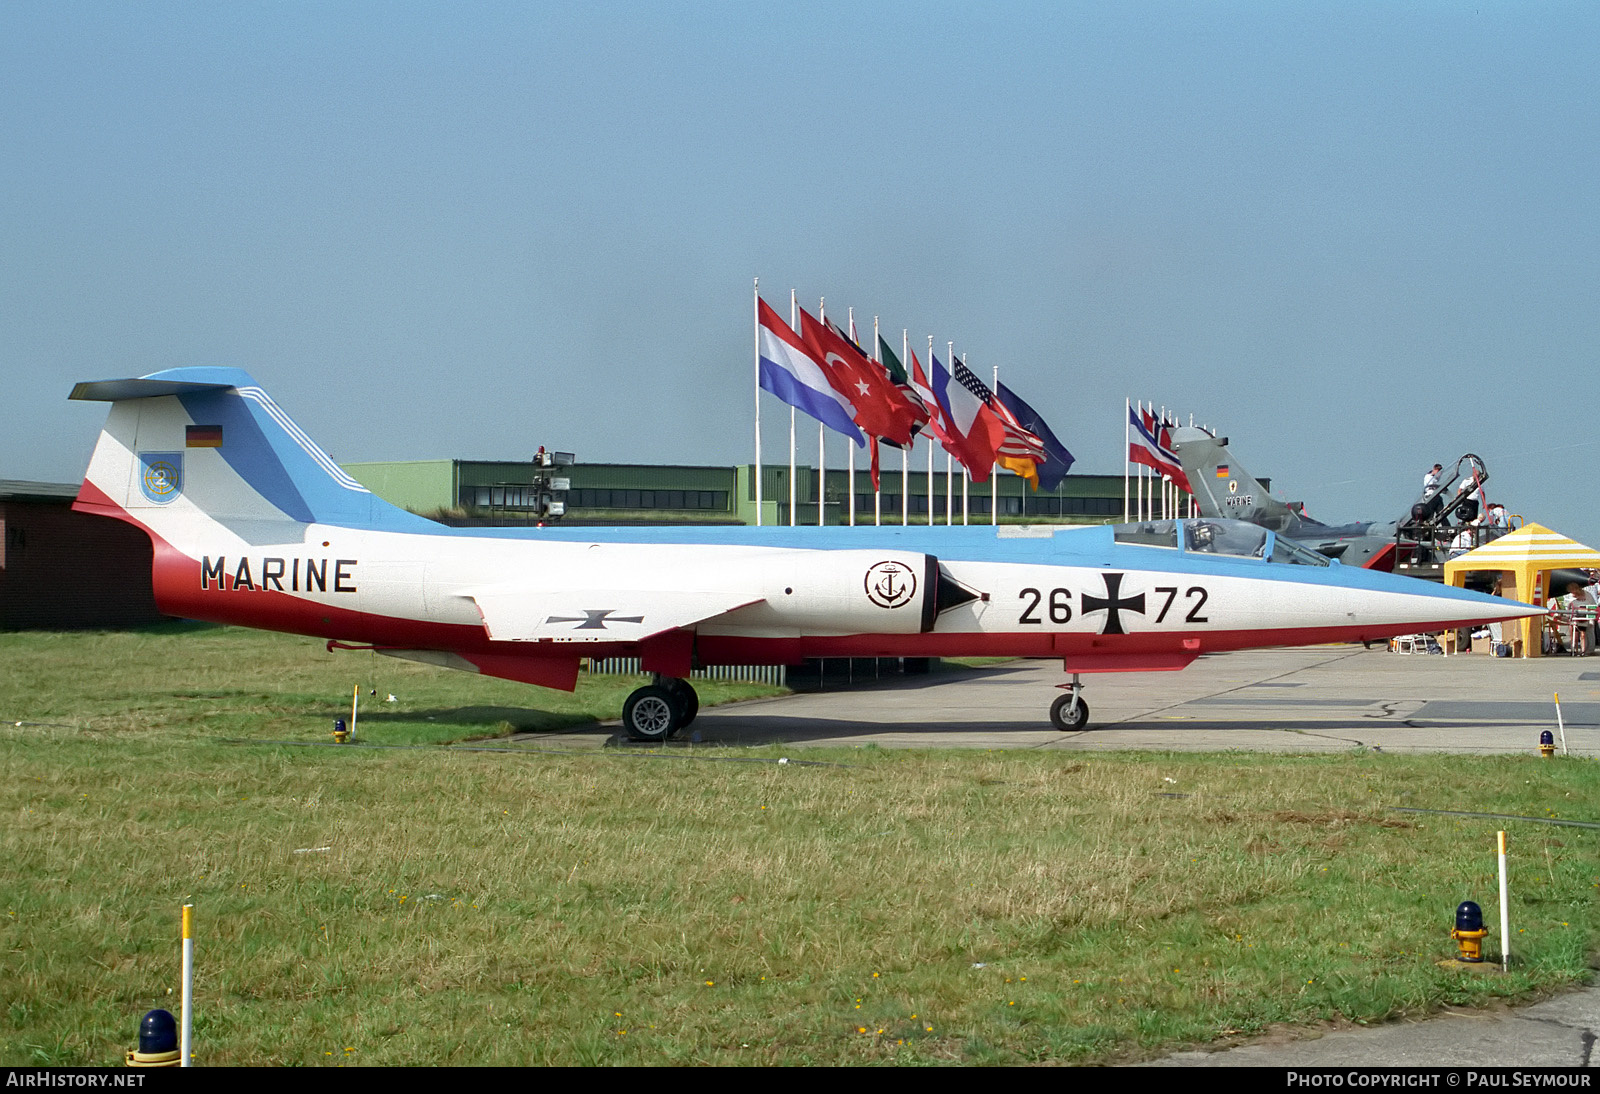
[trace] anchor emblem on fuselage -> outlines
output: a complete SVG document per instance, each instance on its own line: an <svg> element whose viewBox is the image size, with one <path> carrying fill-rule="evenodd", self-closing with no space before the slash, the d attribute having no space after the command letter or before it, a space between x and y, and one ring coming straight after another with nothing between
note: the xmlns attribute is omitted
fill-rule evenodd
<svg viewBox="0 0 1600 1094"><path fill-rule="evenodd" d="M915 572L904 564L892 561L885 561L872 565L865 574L864 587L870 601L881 607L891 609L901 607L910 602L915 596L917 585Z"/></svg>

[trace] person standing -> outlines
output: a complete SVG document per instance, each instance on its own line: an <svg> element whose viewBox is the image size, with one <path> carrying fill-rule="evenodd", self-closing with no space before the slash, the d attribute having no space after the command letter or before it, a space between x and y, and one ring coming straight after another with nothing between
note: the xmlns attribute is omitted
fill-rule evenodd
<svg viewBox="0 0 1600 1094"><path fill-rule="evenodd" d="M1464 525L1475 522L1479 513L1483 497L1481 489L1475 477L1463 478L1457 489L1457 494L1465 498L1457 505L1456 514L1459 522Z"/></svg>

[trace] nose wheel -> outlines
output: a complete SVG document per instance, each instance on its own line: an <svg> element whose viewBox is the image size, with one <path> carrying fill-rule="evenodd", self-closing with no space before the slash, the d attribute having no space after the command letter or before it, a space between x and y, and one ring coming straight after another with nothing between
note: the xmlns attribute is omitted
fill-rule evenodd
<svg viewBox="0 0 1600 1094"><path fill-rule="evenodd" d="M643 742L659 742L667 740L694 720L699 708L698 695L686 680L657 675L652 683L636 690L629 695L623 706L623 728L630 739Z"/></svg>
<svg viewBox="0 0 1600 1094"><path fill-rule="evenodd" d="M1063 732L1072 732L1084 729L1087 725L1089 718L1089 706L1082 696L1083 687L1078 674L1074 673L1070 684L1057 685L1066 692L1056 698L1050 707L1050 718L1054 727Z"/></svg>

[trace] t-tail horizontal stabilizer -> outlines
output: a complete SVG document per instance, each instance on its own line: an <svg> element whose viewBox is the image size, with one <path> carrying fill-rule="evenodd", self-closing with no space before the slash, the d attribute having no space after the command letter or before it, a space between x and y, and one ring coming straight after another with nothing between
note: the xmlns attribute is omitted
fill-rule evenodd
<svg viewBox="0 0 1600 1094"><path fill-rule="evenodd" d="M418 531L437 526L379 499L345 472L241 369L206 367L174 369L134 378L78 383L70 398L114 403L79 495L77 508L133 521L166 538L184 539L178 526L207 518L225 523L279 521Z"/></svg>

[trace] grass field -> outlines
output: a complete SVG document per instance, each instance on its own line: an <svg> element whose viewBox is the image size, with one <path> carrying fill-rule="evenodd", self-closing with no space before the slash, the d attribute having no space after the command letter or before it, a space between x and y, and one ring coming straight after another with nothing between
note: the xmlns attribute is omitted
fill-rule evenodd
<svg viewBox="0 0 1600 1094"><path fill-rule="evenodd" d="M363 709L363 738L376 744L448 741L611 716L631 682L588 681L575 697L358 654L327 655L310 640L223 629L134 634L0 635L0 757L5 777L0 909L7 955L0 986L0 1064L117 1063L149 1006L176 1006L179 905L197 906L197 1053L202 1064L1097 1062L1244 1037L1278 1023L1370 1022L1445 1006L1530 996L1584 979L1599 924L1595 830L1391 812L1389 804L1595 820L1596 764L1515 757L1185 755L839 750L768 750L595 750L507 755L420 748L291 747L268 741L322 741L356 683L400 700ZM1495 917L1494 830L1504 824L1512 836L1514 966L1509 976L1442 969L1454 904L1472 897Z"/></svg>

